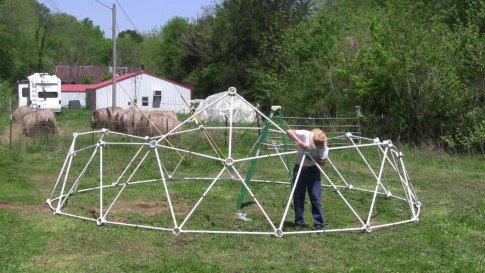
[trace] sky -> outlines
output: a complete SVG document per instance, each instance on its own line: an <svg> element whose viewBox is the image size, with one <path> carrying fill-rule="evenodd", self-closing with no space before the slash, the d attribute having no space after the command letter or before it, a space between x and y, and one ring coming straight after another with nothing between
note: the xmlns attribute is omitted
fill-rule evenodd
<svg viewBox="0 0 485 273"><path fill-rule="evenodd" d="M111 6L115 3L117 12L117 23L119 31L130 29L135 29L139 32L148 32L154 29L158 29L173 17L177 16L191 19L196 18L202 14L203 7L214 4L217 0L36 0L48 7L52 13L61 12L75 16L79 21L87 17L93 21L94 25L98 25L104 33L106 37L110 38L112 34L111 28L112 20ZM126 12L127 16L124 14L123 10Z"/></svg>

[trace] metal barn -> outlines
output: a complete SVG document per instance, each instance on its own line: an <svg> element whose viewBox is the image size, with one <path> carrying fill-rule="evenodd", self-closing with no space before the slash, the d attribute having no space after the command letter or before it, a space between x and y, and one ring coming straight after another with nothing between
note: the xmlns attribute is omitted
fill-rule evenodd
<svg viewBox="0 0 485 273"><path fill-rule="evenodd" d="M61 106L64 107L68 107L70 101L78 100L80 103L81 107L86 107L86 89L92 86L93 85L83 84L62 84L61 89Z"/></svg>
<svg viewBox="0 0 485 273"><path fill-rule="evenodd" d="M173 81L149 74L143 71L124 74L117 77L117 85L116 106L126 109L130 107L135 103L143 110L161 110L172 111L178 113L188 113L187 107L184 107L191 99L192 88L188 86ZM95 109L110 107L112 106L112 81L109 80L86 88L86 104L88 108Z"/></svg>

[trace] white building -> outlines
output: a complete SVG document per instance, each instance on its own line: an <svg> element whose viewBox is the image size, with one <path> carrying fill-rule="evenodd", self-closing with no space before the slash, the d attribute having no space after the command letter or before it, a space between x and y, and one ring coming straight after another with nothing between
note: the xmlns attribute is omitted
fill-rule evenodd
<svg viewBox="0 0 485 273"><path fill-rule="evenodd" d="M118 76L117 81L116 106L125 108L133 107L134 102L143 110L161 110L188 113L187 107L184 107L186 103L190 101L192 96L192 88L186 85L175 82L161 77L155 76L143 71L139 71ZM88 85L63 85L62 105L68 105L69 100L80 100L81 104L93 110L112 106L112 79L98 84Z"/></svg>
<svg viewBox="0 0 485 273"><path fill-rule="evenodd" d="M61 106L64 107L68 107L70 101L78 100L80 103L81 107L86 107L86 89L92 86L93 85L85 84L62 84L61 89Z"/></svg>

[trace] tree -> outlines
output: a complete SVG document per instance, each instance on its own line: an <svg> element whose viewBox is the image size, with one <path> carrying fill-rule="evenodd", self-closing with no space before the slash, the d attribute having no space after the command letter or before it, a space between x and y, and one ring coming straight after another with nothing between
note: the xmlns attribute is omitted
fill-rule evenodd
<svg viewBox="0 0 485 273"><path fill-rule="evenodd" d="M2 41L2 45L0 48L0 78L12 80L13 81L22 79L26 75L30 74L34 69L36 61L35 52L31 49L35 47L35 38L36 17L33 7L29 0L21 0L17 1L11 0L5 0L0 2L0 41Z"/></svg>
<svg viewBox="0 0 485 273"><path fill-rule="evenodd" d="M254 83L254 78L251 72L252 67L260 57L266 57L260 64L263 68L272 62L270 57L273 43L278 45L279 33L283 33L286 29L298 23L309 14L310 1L298 0L272 0L264 1L252 0L248 1L236 0L226 0L216 5L195 22L195 26L188 35L189 53L193 58L196 65L190 76L190 78L203 94L211 94L217 90L226 89L230 86L238 87L251 100L258 98L266 102L268 97L256 95L257 90L250 90ZM268 36L272 36L273 40L264 39Z"/></svg>
<svg viewBox="0 0 485 273"><path fill-rule="evenodd" d="M110 41L103 37L103 33L98 26L94 26L91 20L86 18L80 22L73 16L62 13L57 13L52 16L48 29L47 38L47 49L54 65L109 65L111 58L111 45Z"/></svg>
<svg viewBox="0 0 485 273"><path fill-rule="evenodd" d="M118 63L120 66L133 67L140 67L142 63L141 45L144 39L140 34L133 30L126 30L118 33L117 46Z"/></svg>
<svg viewBox="0 0 485 273"><path fill-rule="evenodd" d="M148 54L145 50L145 58L152 68L153 67L161 75L179 81L184 81L190 71L190 55L188 54L186 38L187 33L191 27L190 23L186 19L179 17L175 17L170 20L161 28L159 32L155 32L150 38L150 40L145 49L150 49Z"/></svg>

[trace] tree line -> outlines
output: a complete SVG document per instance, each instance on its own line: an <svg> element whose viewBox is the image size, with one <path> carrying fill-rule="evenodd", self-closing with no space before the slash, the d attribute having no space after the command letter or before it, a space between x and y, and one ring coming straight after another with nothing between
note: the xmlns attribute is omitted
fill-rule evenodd
<svg viewBox="0 0 485 273"><path fill-rule="evenodd" d="M444 1L413 0L220 0L204 9L198 18L190 19L175 17L158 29L145 33L129 30L118 33L118 65L136 67L143 65L147 71L195 86L195 96L202 98L234 86L249 100L260 105L265 112L272 104L280 104L288 115L307 116L345 116L350 114L356 105L362 106L361 121L369 134L383 136L413 144L428 144L454 151L469 153L485 153L485 68L484 51L485 4L482 0ZM47 7L32 0L0 0L0 90L4 97L12 93L14 82L34 72L46 71L52 73L56 65L111 65L111 42L89 18L80 21L68 14L51 12Z"/></svg>

